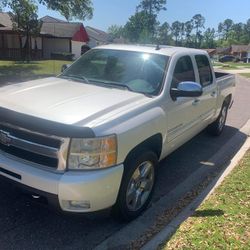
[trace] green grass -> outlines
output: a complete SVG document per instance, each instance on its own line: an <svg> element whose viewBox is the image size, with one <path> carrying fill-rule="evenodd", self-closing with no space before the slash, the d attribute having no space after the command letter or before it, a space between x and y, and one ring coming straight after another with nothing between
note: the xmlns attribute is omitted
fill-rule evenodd
<svg viewBox="0 0 250 250"><path fill-rule="evenodd" d="M247 78L250 78L250 73L241 73L240 75Z"/></svg>
<svg viewBox="0 0 250 250"><path fill-rule="evenodd" d="M223 67L221 68L226 69L231 70L229 69L233 70L236 69L234 70L239 69L237 66L231 65L226 64L226 65L221 66Z"/></svg>
<svg viewBox="0 0 250 250"><path fill-rule="evenodd" d="M225 69L238 69L238 66L233 63L225 63L215 62L214 61L213 66L219 67Z"/></svg>
<svg viewBox="0 0 250 250"><path fill-rule="evenodd" d="M214 67L215 66L219 67L223 66L223 64L219 62L214 62L212 63Z"/></svg>
<svg viewBox="0 0 250 250"><path fill-rule="evenodd" d="M45 60L43 61L32 61L29 63L24 62L6 61L0 61L0 83L11 82L15 82L45 77L58 75L60 73L62 65L71 63L73 63L69 61L49 60Z"/></svg>
<svg viewBox="0 0 250 250"><path fill-rule="evenodd" d="M237 63L231 62L227 62L229 63L225 63L231 66L232 67L239 67L250 68L250 63L243 63L239 62Z"/></svg>
<svg viewBox="0 0 250 250"><path fill-rule="evenodd" d="M220 67L224 69L230 69L228 70L233 69L231 70L235 69L239 69L248 68L246 69L250 68L250 63L245 63L237 62L239 63L231 62L222 63L218 62L214 62L213 65L214 66Z"/></svg>
<svg viewBox="0 0 250 250"><path fill-rule="evenodd" d="M215 192L196 210L195 214L183 223L172 238L165 245L162 249L170 250L175 249L250 249L250 152L248 152L242 161L224 181L221 186L217 188Z"/></svg>

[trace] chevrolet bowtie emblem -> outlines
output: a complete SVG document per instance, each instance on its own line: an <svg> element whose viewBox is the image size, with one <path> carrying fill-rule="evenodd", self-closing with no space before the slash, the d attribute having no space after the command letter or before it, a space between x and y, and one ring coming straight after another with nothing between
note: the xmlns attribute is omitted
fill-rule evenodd
<svg viewBox="0 0 250 250"><path fill-rule="evenodd" d="M1 130L0 131L0 143L6 146L10 146L11 145L11 141L12 141L9 133L5 131Z"/></svg>

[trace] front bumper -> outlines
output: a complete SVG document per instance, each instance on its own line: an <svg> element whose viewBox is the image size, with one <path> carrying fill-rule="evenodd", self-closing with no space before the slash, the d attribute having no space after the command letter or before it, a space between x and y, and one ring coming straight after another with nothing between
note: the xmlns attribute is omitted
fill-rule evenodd
<svg viewBox="0 0 250 250"><path fill-rule="evenodd" d="M57 197L59 206L63 211L80 213L87 212L92 212L102 210L110 207L115 204L119 190L122 178L124 168L122 164L106 169L90 171L70 171L62 173L53 172L33 165L32 163L25 162L19 159L10 157L1 152L0 153L0 175L21 185L40 191L39 193L45 193L49 196Z"/></svg>

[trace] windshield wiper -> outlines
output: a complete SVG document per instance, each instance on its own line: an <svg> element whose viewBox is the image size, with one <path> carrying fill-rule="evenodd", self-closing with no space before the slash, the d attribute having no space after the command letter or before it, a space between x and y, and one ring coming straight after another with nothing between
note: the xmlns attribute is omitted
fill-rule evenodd
<svg viewBox="0 0 250 250"><path fill-rule="evenodd" d="M128 85L124 85L119 83L106 81L104 80L100 80L94 79L93 82L97 83L99 85L105 86L109 86L113 87L118 88L126 89L132 92L134 92Z"/></svg>
<svg viewBox="0 0 250 250"><path fill-rule="evenodd" d="M61 75L61 77L62 77L75 80L82 80L86 82L88 84L90 84L89 80L87 80L89 79L84 76L80 76L70 75Z"/></svg>
<svg viewBox="0 0 250 250"><path fill-rule="evenodd" d="M118 88L126 89L127 90L135 93L139 93L151 98L153 97L152 95L141 91L136 91L131 88L127 85L126 84L122 84L114 82L104 81L98 80L94 79L96 80L92 80L94 81L92 82L99 83L103 86L108 85L108 86L112 86Z"/></svg>
<svg viewBox="0 0 250 250"><path fill-rule="evenodd" d="M136 91L131 88L127 85L126 84L122 84L114 82L111 82L103 80L91 79L87 79L87 78L83 76L65 75L60 75L60 77L62 77L72 79L72 78L76 80L83 80L88 84L93 84L109 87L111 86L112 87L123 89L125 89L132 92L137 93L139 93L151 98L153 97L152 95L141 91Z"/></svg>

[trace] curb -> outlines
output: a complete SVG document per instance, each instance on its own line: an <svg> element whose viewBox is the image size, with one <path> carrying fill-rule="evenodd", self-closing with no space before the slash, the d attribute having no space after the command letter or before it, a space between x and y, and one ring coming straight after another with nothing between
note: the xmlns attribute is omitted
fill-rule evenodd
<svg viewBox="0 0 250 250"><path fill-rule="evenodd" d="M203 202L208 199L215 190L232 171L238 164L250 147L250 119L246 124L240 131L245 132L248 137L246 141L242 146L238 152L233 158L228 166L219 173L217 178L215 178L201 194L182 211L178 216L156 235L148 242L142 247L142 250L150 250L155 249L173 235L179 227L187 218L191 216L200 205Z"/></svg>

